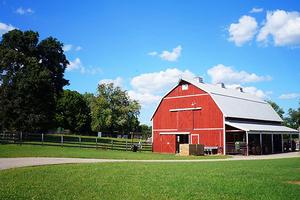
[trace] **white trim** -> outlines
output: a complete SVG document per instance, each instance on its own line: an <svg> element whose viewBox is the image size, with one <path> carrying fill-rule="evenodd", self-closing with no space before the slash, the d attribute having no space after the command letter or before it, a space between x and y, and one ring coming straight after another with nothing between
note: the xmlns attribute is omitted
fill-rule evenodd
<svg viewBox="0 0 300 200"><path fill-rule="evenodd" d="M152 120L152 136L151 141L152 139L152 143L153 145L154 137L154 129L153 125L154 121L153 123L154 120Z"/></svg>
<svg viewBox="0 0 300 200"><path fill-rule="evenodd" d="M200 110L203 108L201 107L193 107L195 108L192 107L190 108L181 108L171 109L168 111L172 112L183 111L196 110Z"/></svg>
<svg viewBox="0 0 300 200"><path fill-rule="evenodd" d="M223 128L195 128L192 130L223 130Z"/></svg>
<svg viewBox="0 0 300 200"><path fill-rule="evenodd" d="M168 99L183 98L190 97L201 96L210 95L206 93L204 94L200 94L186 95L180 96L166 97L162 99Z"/></svg>
<svg viewBox="0 0 300 200"><path fill-rule="evenodd" d="M226 130L225 123L225 119L224 114L223 117L223 152L224 150L223 154L226 155ZM223 112L221 113L223 114Z"/></svg>
<svg viewBox="0 0 300 200"><path fill-rule="evenodd" d="M199 134L191 134L190 137L191 141L190 139L190 144L193 144L192 141L193 136L197 136L198 140L197 144L199 144L200 143L199 138Z"/></svg>
<svg viewBox="0 0 300 200"><path fill-rule="evenodd" d="M298 133L291 132L287 132L281 131L283 132L278 131L274 132L276 131L248 131L249 133L247 134L264 134L266 135L273 134L277 135L275 134L281 135L279 134L290 135L298 135Z"/></svg>
<svg viewBox="0 0 300 200"><path fill-rule="evenodd" d="M160 132L160 135L170 135L168 134L175 135L186 135L191 133L189 132Z"/></svg>
<svg viewBox="0 0 300 200"><path fill-rule="evenodd" d="M153 129L153 131L177 131L179 129Z"/></svg>

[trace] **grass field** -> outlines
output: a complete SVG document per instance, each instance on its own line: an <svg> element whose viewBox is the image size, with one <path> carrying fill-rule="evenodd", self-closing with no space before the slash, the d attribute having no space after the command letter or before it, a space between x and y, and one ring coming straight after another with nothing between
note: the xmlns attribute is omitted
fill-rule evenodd
<svg viewBox="0 0 300 200"><path fill-rule="evenodd" d="M120 151L108 150L96 149L92 149L73 147L46 146L36 145L22 145L9 144L5 145L0 145L0 157L58 157L81 158L92 158L115 159L139 159L139 160L143 159L147 160L160 159L207 159L207 158L211 159L228 158L228 156L216 155L218 156L177 156L173 154L160 154L149 152L142 152Z"/></svg>
<svg viewBox="0 0 300 200"><path fill-rule="evenodd" d="M224 199L299 199L300 193L300 185L290 184L289 181L300 181L300 158L293 159L249 161L237 161L190 163L123 163L79 164L61 165L23 168L0 171L0 199L110 199Z"/></svg>

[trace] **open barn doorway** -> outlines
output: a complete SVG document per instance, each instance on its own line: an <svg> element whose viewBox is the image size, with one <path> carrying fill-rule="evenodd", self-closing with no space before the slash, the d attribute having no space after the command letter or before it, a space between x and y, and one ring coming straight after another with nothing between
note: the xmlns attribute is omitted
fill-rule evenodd
<svg viewBox="0 0 300 200"><path fill-rule="evenodd" d="M180 149L180 144L189 144L189 134L180 134L176 135L176 153L179 153Z"/></svg>

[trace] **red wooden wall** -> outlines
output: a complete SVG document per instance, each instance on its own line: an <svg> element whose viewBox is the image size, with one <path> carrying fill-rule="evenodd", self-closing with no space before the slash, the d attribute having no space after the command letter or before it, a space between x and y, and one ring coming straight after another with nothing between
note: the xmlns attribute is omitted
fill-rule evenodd
<svg viewBox="0 0 300 200"><path fill-rule="evenodd" d="M198 136L199 138L199 143L208 146L214 146L223 147L223 114L213 100L210 95L193 85L188 83L188 90L182 90L181 84L187 84L186 82L182 82L166 96L163 99L155 113L153 119L153 152L175 153L176 149L176 138L174 132L190 132L190 143L198 143ZM189 108L193 107L201 107L201 110L186 111L170 112L170 109ZM159 133L171 132L172 134L165 135Z"/></svg>

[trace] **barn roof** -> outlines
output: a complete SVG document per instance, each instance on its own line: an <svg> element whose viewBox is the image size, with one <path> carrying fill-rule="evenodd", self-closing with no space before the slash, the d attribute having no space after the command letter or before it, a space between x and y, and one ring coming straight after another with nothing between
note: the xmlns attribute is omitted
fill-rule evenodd
<svg viewBox="0 0 300 200"><path fill-rule="evenodd" d="M195 80L180 79L180 81L185 81L194 85L200 89L210 94L213 99L220 109L225 117L237 118L248 119L260 120L269 121L282 122L282 120L273 108L265 101L261 99L254 95L234 89L226 88L222 88L221 86L204 83L201 83ZM153 115L154 116L156 110Z"/></svg>
<svg viewBox="0 0 300 200"><path fill-rule="evenodd" d="M205 91L210 94L223 113L225 117L242 118L246 119L250 119L270 121L275 121L282 122L282 120L273 108L265 101L254 95L234 89L226 88L222 88L221 86L203 83L198 82L194 80L190 81L191 80L183 80L190 83Z"/></svg>

